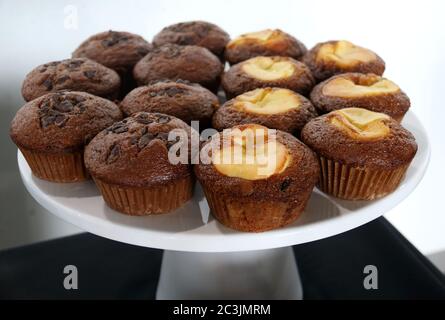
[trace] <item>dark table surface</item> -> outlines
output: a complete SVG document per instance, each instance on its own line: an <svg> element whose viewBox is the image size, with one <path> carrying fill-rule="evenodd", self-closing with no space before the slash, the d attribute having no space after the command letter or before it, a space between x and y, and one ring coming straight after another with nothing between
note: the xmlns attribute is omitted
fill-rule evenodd
<svg viewBox="0 0 445 320"><path fill-rule="evenodd" d="M0 299L154 299L163 251L124 244L86 233L0 252ZM357 229L329 238L293 247L300 272L305 299L445 299L445 277L384 218L380 218ZM66 265L75 265L79 271L79 290L65 290L63 284L63 270ZM365 265L374 265L378 271L378 289L366 290L363 285Z"/></svg>

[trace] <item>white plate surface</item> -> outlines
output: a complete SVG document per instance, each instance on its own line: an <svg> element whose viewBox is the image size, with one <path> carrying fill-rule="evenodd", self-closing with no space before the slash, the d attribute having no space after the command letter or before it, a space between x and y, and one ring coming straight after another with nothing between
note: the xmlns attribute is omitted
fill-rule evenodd
<svg viewBox="0 0 445 320"><path fill-rule="evenodd" d="M408 112L402 124L415 135L419 147L418 152L403 182L395 192L381 199L372 201L344 201L326 195L315 189L303 215L298 221L284 228L261 233L246 233L234 231L221 225L210 215L201 214L198 203L202 193L198 185L195 198L174 212L162 215L141 217L134 217L121 214L107 207L101 197L93 182L87 182L68 184L50 183L34 177L22 154L18 151L18 164L24 184L33 197L44 207L52 213L66 221L96 235L131 244L170 250L204 252L221 252L255 250L280 247L309 242L338 234L360 226L386 213L398 204L412 192L423 177L429 161L430 147L425 129L412 112Z"/></svg>

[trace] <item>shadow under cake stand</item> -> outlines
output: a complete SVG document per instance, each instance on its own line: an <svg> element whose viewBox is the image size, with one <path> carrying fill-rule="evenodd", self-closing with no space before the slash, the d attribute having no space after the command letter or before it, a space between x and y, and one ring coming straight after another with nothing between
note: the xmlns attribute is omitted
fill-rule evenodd
<svg viewBox="0 0 445 320"><path fill-rule="evenodd" d="M99 192L92 181L66 184L53 183L41 180L33 176L22 154L18 151L18 163L22 179L28 191L46 209L60 218L86 231L103 237L130 244L147 247L165 249L157 292L157 299L302 299L303 293L297 267L291 246L325 238L356 228L379 217L393 208L409 195L421 180L426 170L430 154L430 145L424 128L418 119L412 112L408 112L403 122L404 126L413 133L419 146L418 152L399 188L393 193L381 199L372 201L344 201L326 195L315 189L306 209L301 218L287 227L262 233L243 233L226 228L215 220L211 215L199 184L196 188L194 198L181 208L169 214L141 217L123 215L106 206Z"/></svg>

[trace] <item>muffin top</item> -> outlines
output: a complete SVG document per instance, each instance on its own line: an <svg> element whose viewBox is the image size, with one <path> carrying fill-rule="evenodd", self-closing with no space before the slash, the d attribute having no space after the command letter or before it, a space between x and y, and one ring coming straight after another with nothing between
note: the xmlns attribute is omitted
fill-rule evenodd
<svg viewBox="0 0 445 320"><path fill-rule="evenodd" d="M324 80L336 74L350 72L369 73L373 73L378 75L382 75L385 69L385 63L377 54L370 50L356 45L348 41L342 40L338 41L329 41L317 44L316 46L307 52L303 58L303 62L307 64L311 70L315 78L319 81Z"/></svg>
<svg viewBox="0 0 445 320"><path fill-rule="evenodd" d="M122 114L117 105L108 100L82 92L57 92L48 94L26 103L17 113L12 121L10 129L10 135L12 139L18 146L35 151L51 153L81 151L86 143L91 139L99 132L122 118Z"/></svg>
<svg viewBox="0 0 445 320"><path fill-rule="evenodd" d="M216 25L205 21L192 21L188 22L184 22L173 24L162 29L153 39L153 45L160 46L169 43L181 45L196 45L206 48L219 57L223 56L224 49L226 45L230 40L230 36L226 32Z"/></svg>
<svg viewBox="0 0 445 320"><path fill-rule="evenodd" d="M306 123L317 115L314 108L308 99L288 89L276 88L261 88L247 92L228 101L215 112L212 122L215 129L220 130L242 124L254 123L263 125L267 127L292 133L303 128Z"/></svg>
<svg viewBox="0 0 445 320"><path fill-rule="evenodd" d="M237 197L249 195L261 200L273 198L283 201L294 198L296 193L307 192L308 186L313 185L318 177L319 167L314 153L297 139L291 135L282 131L272 130L256 124L246 124L231 128L217 134L204 144L201 150L201 159L203 154L208 155L209 161L201 163L195 166L195 173L201 182L211 187L213 191L232 195Z"/></svg>
<svg viewBox="0 0 445 320"><path fill-rule="evenodd" d="M311 100L316 108L321 112L324 113L339 109L353 107L361 107L372 111L385 113L395 118L402 116L407 112L410 106L410 101L406 94L393 82L380 76L373 74L345 73L330 78L322 82L315 87L311 94Z"/></svg>
<svg viewBox="0 0 445 320"><path fill-rule="evenodd" d="M22 94L25 101L29 101L48 93L63 90L84 91L98 96L107 97L112 97L118 90L120 86L120 79L118 74L114 71L94 61L83 58L76 58L50 62L39 66L32 70L26 77L22 86Z"/></svg>
<svg viewBox="0 0 445 320"><path fill-rule="evenodd" d="M188 123L193 120L209 122L215 110L219 105L218 98L211 92L198 84L193 84L189 82L181 80L173 81L167 80L153 83L149 85L140 87L135 89L128 94L120 104L121 110L127 115L142 111L149 112L160 112L165 114L172 115Z"/></svg>
<svg viewBox="0 0 445 320"><path fill-rule="evenodd" d="M96 34L86 40L73 52L72 56L76 58L81 57L86 57L98 62L120 73L131 71L135 64L150 51L151 45L140 36L129 32L114 31L110 30Z"/></svg>
<svg viewBox="0 0 445 320"><path fill-rule="evenodd" d="M232 65L256 56L286 56L298 59L304 55L306 51L305 45L292 36L278 29L268 29L260 31L244 34L234 39L227 44L225 52L225 59Z"/></svg>
<svg viewBox="0 0 445 320"><path fill-rule="evenodd" d="M228 71L223 74L222 81L222 85L228 96L233 97L256 88L267 87L276 87L287 88L302 94L308 94L315 84L314 79L309 68L304 64L289 57L281 57L277 56L269 57L260 56L246 60L231 67Z"/></svg>
<svg viewBox="0 0 445 320"><path fill-rule="evenodd" d="M147 187L162 184L166 184L173 180L182 178L191 175L190 165L186 163L172 164L169 159L169 149L176 144L190 144L191 128L181 120L165 114L141 112L114 124L101 132L89 143L85 150L85 165L93 177L105 182L117 185ZM169 140L169 133L176 128L185 134L186 140Z"/></svg>
<svg viewBox="0 0 445 320"><path fill-rule="evenodd" d="M136 64L133 73L135 79L140 85L147 84L154 81L168 79L175 80L182 79L201 84L203 86L212 90L218 86L218 80L223 70L223 66L219 59L207 49L202 47L191 45L182 46L174 44L167 44L155 48Z"/></svg>
<svg viewBox="0 0 445 320"><path fill-rule="evenodd" d="M362 108L348 108L334 111L314 119L307 123L302 132L302 141L318 154L323 157L349 165L359 167L367 167L380 170L390 170L409 163L416 154L417 146L414 136L397 122L386 114L373 112Z"/></svg>

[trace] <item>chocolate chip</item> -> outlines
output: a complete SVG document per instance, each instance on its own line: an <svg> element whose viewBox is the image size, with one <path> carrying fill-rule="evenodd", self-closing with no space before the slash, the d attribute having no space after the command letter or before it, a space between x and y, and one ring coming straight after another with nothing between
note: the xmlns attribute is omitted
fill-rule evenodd
<svg viewBox="0 0 445 320"><path fill-rule="evenodd" d="M71 78L68 76L63 76L61 77L57 79L56 79L55 83L59 85L60 84L62 84Z"/></svg>
<svg viewBox="0 0 445 320"><path fill-rule="evenodd" d="M86 77L89 79L91 79L95 77L96 73L96 71L92 70L87 70L89 71L84 71L83 73L85 76Z"/></svg>
<svg viewBox="0 0 445 320"><path fill-rule="evenodd" d="M152 98L153 97L157 96L157 93L153 91L150 91L149 94Z"/></svg>
<svg viewBox="0 0 445 320"><path fill-rule="evenodd" d="M119 157L120 153L120 146L115 144L111 149L108 155L107 160L107 164L110 164L116 161Z"/></svg>
<svg viewBox="0 0 445 320"><path fill-rule="evenodd" d="M168 89L167 90L166 92L169 97L172 97L183 92L183 90L179 88L173 87L172 87Z"/></svg>
<svg viewBox="0 0 445 320"><path fill-rule="evenodd" d="M131 145L136 145L138 142L138 138L136 137L131 137L130 141Z"/></svg>
<svg viewBox="0 0 445 320"><path fill-rule="evenodd" d="M55 116L45 116L40 119L41 127L44 128L45 128L54 123L55 119Z"/></svg>
<svg viewBox="0 0 445 320"><path fill-rule="evenodd" d="M283 191L284 191L290 186L291 182L289 179L285 179L281 184L280 186L280 190Z"/></svg>
<svg viewBox="0 0 445 320"><path fill-rule="evenodd" d="M73 70L74 70L80 67L85 61L83 60L72 60L68 62L67 68L72 71Z"/></svg>
<svg viewBox="0 0 445 320"><path fill-rule="evenodd" d="M40 71L38 72L43 73L47 71L47 68L45 67L43 67L38 70Z"/></svg>
<svg viewBox="0 0 445 320"><path fill-rule="evenodd" d="M51 80L52 79L48 78L43 82L43 84L46 88L47 91L49 91L53 89L53 85Z"/></svg>
<svg viewBox="0 0 445 320"><path fill-rule="evenodd" d="M125 124L121 122L117 122L107 129L108 132L112 132L118 134L123 133L128 131L128 126Z"/></svg>
<svg viewBox="0 0 445 320"><path fill-rule="evenodd" d="M135 118L136 122L143 124L149 124L153 122L153 120L149 118L148 117L146 114L142 113L143 114L140 114Z"/></svg>
<svg viewBox="0 0 445 320"><path fill-rule="evenodd" d="M150 132L147 133L141 136L138 142L138 146L141 150L142 149L147 146L154 137Z"/></svg>
<svg viewBox="0 0 445 320"><path fill-rule="evenodd" d="M109 31L107 39L102 40L102 45L106 47L110 47L120 42L124 42L129 40L129 38L127 36L123 35L118 32L113 31Z"/></svg>
<svg viewBox="0 0 445 320"><path fill-rule="evenodd" d="M67 100L65 100L60 103L55 105L54 108L56 110L62 112L68 112L72 111L74 107L71 101Z"/></svg>
<svg viewBox="0 0 445 320"><path fill-rule="evenodd" d="M157 121L158 123L163 124L168 123L171 119L170 117L166 116L160 116Z"/></svg>
<svg viewBox="0 0 445 320"><path fill-rule="evenodd" d="M64 114L58 114L60 115L56 115L54 121L55 124L60 127L64 127L65 124L68 119Z"/></svg>
<svg viewBox="0 0 445 320"><path fill-rule="evenodd" d="M166 142L167 140L168 142L168 133L162 132L161 132L157 134L156 137L156 138Z"/></svg>

